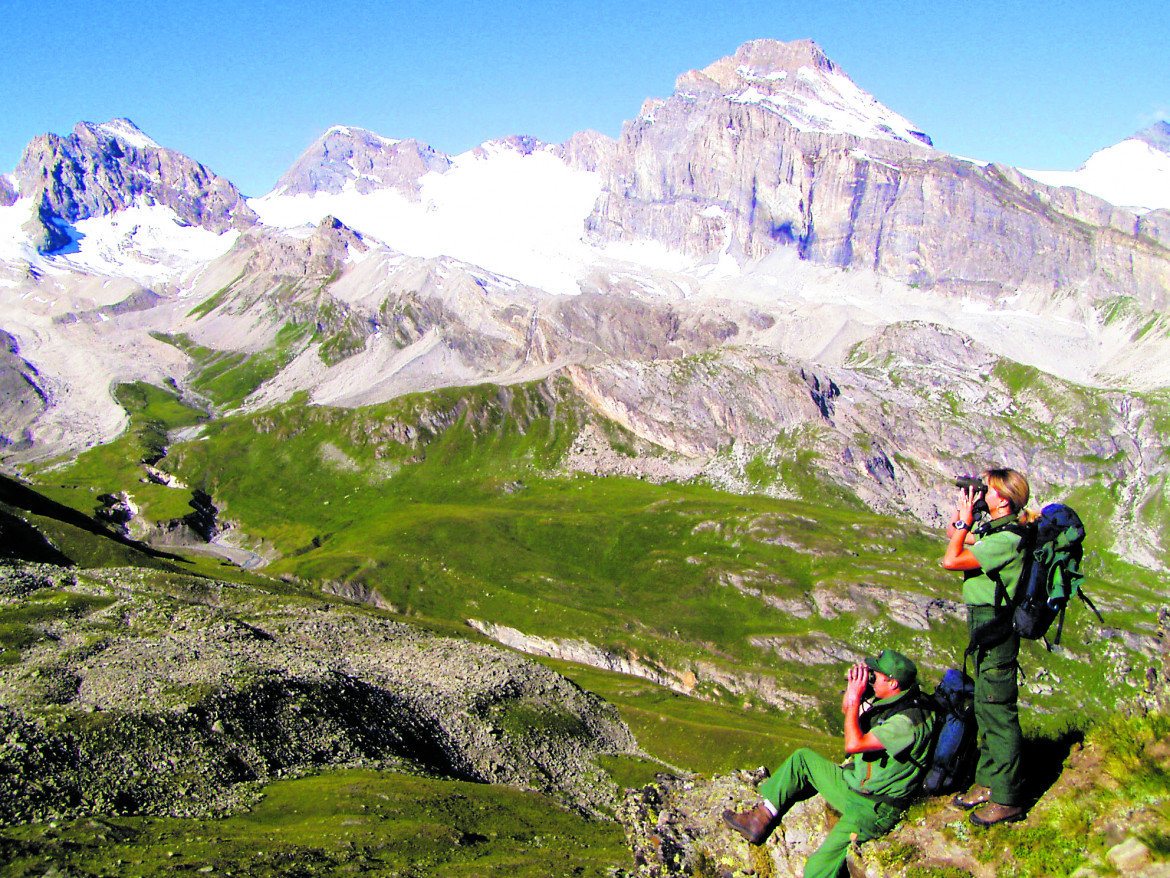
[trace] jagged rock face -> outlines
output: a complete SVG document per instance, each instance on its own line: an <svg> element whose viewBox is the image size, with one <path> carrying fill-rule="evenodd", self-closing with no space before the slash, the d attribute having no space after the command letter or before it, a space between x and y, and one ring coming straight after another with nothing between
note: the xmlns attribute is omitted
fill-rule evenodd
<svg viewBox="0 0 1170 878"><path fill-rule="evenodd" d="M738 103L765 105L803 132L837 133L844 130L862 138L917 143L932 146L930 138L923 132L861 90L810 40L782 43L770 40L756 40L743 44L732 57L721 59L700 72L691 71L678 78L675 91L691 96L707 91Z"/></svg>
<svg viewBox="0 0 1170 878"><path fill-rule="evenodd" d="M309 194L336 194L351 187L361 194L381 189L394 189L409 197L417 198L417 184L420 177L430 172L443 173L451 167L450 159L444 154L416 140L392 140L360 128L333 127L317 140L278 181L275 190L285 195Z"/></svg>
<svg viewBox="0 0 1170 878"><path fill-rule="evenodd" d="M1170 123L1164 120L1155 123L1142 131L1137 133L1133 139L1139 140L1158 150L1170 154Z"/></svg>
<svg viewBox="0 0 1170 878"><path fill-rule="evenodd" d="M573 169L591 172L598 172L612 162L616 149L616 140L592 129L573 134L569 140L555 148L556 153Z"/></svg>
<svg viewBox="0 0 1170 878"><path fill-rule="evenodd" d="M883 119L900 119L858 90L813 43L785 44L761 40L744 46L735 56L681 76L671 99L646 101L638 118L625 125L612 166L607 171L601 198L587 226L597 241L652 237L699 257L727 246L752 258L763 256L777 246L806 240L812 232L812 184L818 177L816 163L833 149L845 151L864 145L886 161L928 152L926 138L904 121L900 137ZM873 139L835 134L814 113L842 112L848 102L856 129ZM856 92L846 103L838 84Z"/></svg>
<svg viewBox="0 0 1170 878"><path fill-rule="evenodd" d="M1120 292L1137 296L1146 306L1163 307L1170 282L1170 253L1161 223L1143 222L1129 212L1075 190L1054 190L998 165L984 167L933 152L911 127L895 128L897 117L867 96L834 90L853 86L814 45L758 42L745 45L736 56L680 78L671 99L647 101L639 117L625 126L588 229L595 242L654 239L698 257L724 250L756 259L780 247L795 247L806 260L849 268L868 268L904 282L991 296L1029 286L1050 292L1077 290L1099 297ZM857 112L840 123L835 114ZM833 132L824 116L835 116Z"/></svg>
<svg viewBox="0 0 1170 878"><path fill-rule="evenodd" d="M274 279L280 281L291 278L315 280L327 277L340 270L350 257L351 249L356 254L364 253L368 248L362 237L331 216L326 216L308 237L300 238L261 232L251 238L242 239L236 249L247 253L247 272L250 276L263 277L269 284Z"/></svg>
<svg viewBox="0 0 1170 878"><path fill-rule="evenodd" d="M17 199L18 195L12 181L7 175L0 176L0 207L5 207L13 205Z"/></svg>
<svg viewBox="0 0 1170 878"><path fill-rule="evenodd" d="M169 207L182 222L218 233L252 226L257 218L235 186L188 157L153 143L127 120L116 120L103 126L80 122L66 139L50 133L37 137L28 145L15 172L21 192L37 199L40 222L49 226L54 219L69 223L90 217L106 215L141 202Z"/></svg>

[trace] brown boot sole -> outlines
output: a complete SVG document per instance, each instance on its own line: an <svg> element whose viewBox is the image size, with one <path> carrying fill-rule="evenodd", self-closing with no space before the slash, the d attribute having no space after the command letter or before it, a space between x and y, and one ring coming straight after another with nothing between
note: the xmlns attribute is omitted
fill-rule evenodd
<svg viewBox="0 0 1170 878"><path fill-rule="evenodd" d="M972 813L969 818L969 822L973 825L984 828L1006 823L1023 821L1026 817L1026 812L1022 810L1018 812L993 820L982 820L977 813Z"/></svg>

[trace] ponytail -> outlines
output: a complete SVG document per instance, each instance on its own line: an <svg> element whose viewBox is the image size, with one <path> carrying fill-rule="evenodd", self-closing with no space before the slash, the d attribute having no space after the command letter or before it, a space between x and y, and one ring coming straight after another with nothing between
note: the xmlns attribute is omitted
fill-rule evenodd
<svg viewBox="0 0 1170 878"><path fill-rule="evenodd" d="M1017 520L1021 525L1029 525L1036 521L1042 517L1040 512L1030 507L1020 510Z"/></svg>

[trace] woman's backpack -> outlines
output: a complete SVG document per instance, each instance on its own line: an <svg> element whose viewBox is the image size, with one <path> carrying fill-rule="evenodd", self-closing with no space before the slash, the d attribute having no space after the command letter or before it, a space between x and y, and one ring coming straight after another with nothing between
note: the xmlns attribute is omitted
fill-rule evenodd
<svg viewBox="0 0 1170 878"><path fill-rule="evenodd" d="M1081 587L1084 577L1081 567L1085 529L1081 519L1072 508L1062 504L1051 504L1044 507L1039 518L1030 525L1014 525L1010 528L1020 535L1024 564L1014 599L1008 599L1006 586L995 571L987 574L996 584L996 617L974 631L968 653L978 647L997 645L1013 630L1023 639L1044 639L1048 647L1059 644L1069 599L1076 595L1103 621L1103 617ZM1056 621L1056 632L1050 644L1046 635Z"/></svg>
<svg viewBox="0 0 1170 878"><path fill-rule="evenodd" d="M1062 504L1051 504L1043 508L1040 518L1035 522L1032 540L1014 603L1013 626L1022 638L1047 640L1046 636L1055 620L1058 626L1051 643L1059 645L1068 600L1076 594L1088 605L1102 622L1101 614L1081 589L1084 577L1081 567L1085 529L1081 520L1074 510Z"/></svg>

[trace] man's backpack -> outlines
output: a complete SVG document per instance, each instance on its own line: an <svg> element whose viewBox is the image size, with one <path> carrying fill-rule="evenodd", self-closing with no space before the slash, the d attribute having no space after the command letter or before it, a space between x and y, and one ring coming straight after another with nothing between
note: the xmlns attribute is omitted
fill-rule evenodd
<svg viewBox="0 0 1170 878"><path fill-rule="evenodd" d="M921 792L928 796L938 796L949 792L967 788L973 775L977 753L977 728L974 712L974 683L967 674L956 669L948 669L939 685L928 698L934 713L932 734L933 739Z"/></svg>
<svg viewBox="0 0 1170 878"><path fill-rule="evenodd" d="M1024 564L1014 599L1008 599L1006 586L995 572L987 574L996 582L996 618L975 630L968 653L980 646L990 646L999 643L1013 630L1023 639L1044 639L1049 649L1060 642L1068 600L1076 594L1103 621L1101 614L1081 588L1084 577L1081 566L1085 528L1076 511L1062 504L1051 504L1044 507L1039 518L1030 525L1014 525L1010 528L1020 535ZM1053 623L1057 622L1056 632L1050 644L1046 637Z"/></svg>
<svg viewBox="0 0 1170 878"><path fill-rule="evenodd" d="M915 762L920 771L916 795L936 796L968 787L973 776L977 754L977 727L974 712L974 682L965 672L950 668L932 693L919 690L907 701L891 707L884 712L870 712L862 716L862 730L867 732L871 724L864 720L871 719L875 725L895 714L908 714L914 723L928 723L930 730L929 747L921 763Z"/></svg>

